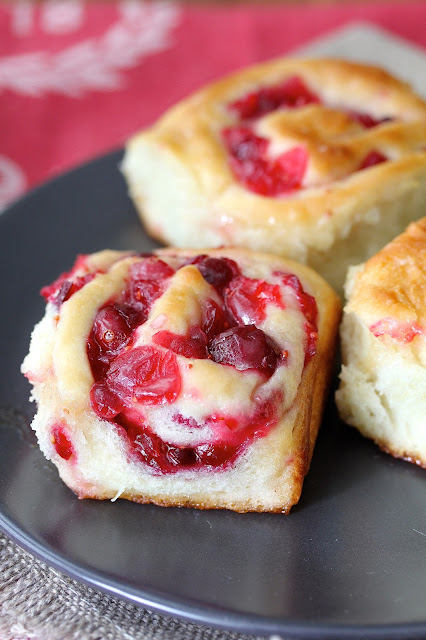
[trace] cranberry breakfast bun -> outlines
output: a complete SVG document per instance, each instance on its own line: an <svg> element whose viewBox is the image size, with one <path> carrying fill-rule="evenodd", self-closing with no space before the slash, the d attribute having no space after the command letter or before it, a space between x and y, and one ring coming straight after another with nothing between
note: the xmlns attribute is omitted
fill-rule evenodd
<svg viewBox="0 0 426 640"><path fill-rule="evenodd" d="M261 64L238 72L197 92L167 112L155 125L128 140L122 167L132 198L149 233L167 244L183 247L211 246L240 246L285 256L312 266L339 292L342 288L348 266L366 260L422 214L426 199L426 103L405 84L379 68L333 59L302 60L284 59Z"/></svg>
<svg viewBox="0 0 426 640"><path fill-rule="evenodd" d="M346 290L348 298L341 329L343 363L340 387L335 396L342 419L354 426L365 436L372 439L385 451L426 468L426 435L425 422L426 400L426 217L416 223L412 223L407 230L364 264L352 268L349 272Z"/></svg>
<svg viewBox="0 0 426 640"><path fill-rule="evenodd" d="M313 451L332 367L341 302L323 279L308 268L279 257L235 249L202 251L163 249L147 255L107 251L79 257L72 270L41 291L47 300L46 315L34 329L29 353L21 368L31 383L38 410L32 424L43 452L58 468L62 480L81 498L115 499L119 497L143 503L252 511L288 512L299 499Z"/></svg>

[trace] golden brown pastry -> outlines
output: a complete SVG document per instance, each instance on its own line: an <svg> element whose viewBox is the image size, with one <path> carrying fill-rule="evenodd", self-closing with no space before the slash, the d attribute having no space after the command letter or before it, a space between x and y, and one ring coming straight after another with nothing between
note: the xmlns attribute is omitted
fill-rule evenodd
<svg viewBox="0 0 426 640"><path fill-rule="evenodd" d="M348 301L345 308L341 331L343 363L340 388L335 396L342 419L359 429L362 434L374 440L380 447L393 455L426 467L426 431L425 426L426 404L426 217L416 223L411 224L407 230L364 264L350 269L347 286Z"/></svg>
<svg viewBox="0 0 426 640"><path fill-rule="evenodd" d="M33 332L30 351L23 364L23 371L32 384L38 411L32 424L44 455L55 463L64 482L81 498L114 499L120 497L140 502L203 508L226 508L238 511L276 511L286 513L299 500L304 477L308 470L327 392L341 307L336 295L319 276L306 267L277 257L240 250L182 251L165 248L150 256L110 251L79 257L73 269L42 291L47 300L46 314Z"/></svg>
<svg viewBox="0 0 426 640"><path fill-rule="evenodd" d="M149 233L167 244L183 247L236 245L283 255L310 265L341 291L348 265L357 264L373 254L404 229L408 223L422 216L426 198L426 103L405 84L379 68L333 59L302 60L281 59L244 69L197 92L168 111L155 125L128 140L122 168L138 211Z"/></svg>

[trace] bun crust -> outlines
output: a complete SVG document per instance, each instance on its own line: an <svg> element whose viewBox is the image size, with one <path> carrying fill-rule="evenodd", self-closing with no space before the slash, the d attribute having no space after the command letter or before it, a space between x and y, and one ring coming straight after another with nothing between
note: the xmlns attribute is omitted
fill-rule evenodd
<svg viewBox="0 0 426 640"><path fill-rule="evenodd" d="M319 276L306 267L278 257L234 249L202 251L162 249L152 258L111 251L80 257L72 270L43 291L48 300L44 319L36 326L22 370L31 382L38 410L32 424L44 455L56 465L64 482L81 498L114 499L121 498L167 506L232 509L238 511L275 511L287 513L299 499L304 478L309 468L330 377L340 308L336 295ZM131 328L124 337L123 317Z"/></svg>
<svg viewBox="0 0 426 640"><path fill-rule="evenodd" d="M338 290L342 287L348 266L366 260L421 215L426 201L426 103L405 84L378 68L332 59L307 60L285 59L266 63L242 70L199 91L169 110L153 127L134 136L128 142L122 168L138 211L149 233L165 243L180 247L236 245L283 255L312 266ZM288 188L283 187L276 175L277 163L287 172ZM275 95L284 91L283 103Z"/></svg>
<svg viewBox="0 0 426 640"><path fill-rule="evenodd" d="M342 355L343 362L340 387L335 396L342 419L359 429L363 435L372 439L383 449L393 455L426 467L426 437L424 427L424 409L426 405L426 308L426 217L410 225L407 230L364 264L350 270L347 283L347 299L341 329Z"/></svg>

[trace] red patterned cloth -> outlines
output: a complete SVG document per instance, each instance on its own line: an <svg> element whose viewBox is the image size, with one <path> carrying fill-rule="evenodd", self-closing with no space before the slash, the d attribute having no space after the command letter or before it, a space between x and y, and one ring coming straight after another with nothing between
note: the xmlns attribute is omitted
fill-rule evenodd
<svg viewBox="0 0 426 640"><path fill-rule="evenodd" d="M90 158L123 144L128 135L156 119L166 108L204 83L241 66L285 54L312 39L355 21L368 21L419 45L426 46L426 2L417 2L341 5L289 6L276 4L268 6L186 6L171 2L144 3L138 0L86 3L82 0L43 0L33 4L26 0L0 5L0 206L4 206L34 185Z"/></svg>

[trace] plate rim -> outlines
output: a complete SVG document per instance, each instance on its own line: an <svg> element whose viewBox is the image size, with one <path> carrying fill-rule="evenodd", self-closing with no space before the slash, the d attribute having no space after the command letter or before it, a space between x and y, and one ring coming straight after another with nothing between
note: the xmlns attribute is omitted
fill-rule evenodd
<svg viewBox="0 0 426 640"><path fill-rule="evenodd" d="M365 625L347 624L309 623L303 620L282 618L240 613L221 607L216 607L195 602L191 599L182 599L174 596L138 589L120 587L119 581L109 577L98 570L86 568L67 559L61 554L42 544L16 524L13 520L4 514L0 502L0 530L20 547L46 564L49 568L53 568L73 579L94 589L128 602L137 607L144 607L166 616L178 618L187 622L228 631L255 634L291 634L294 639L309 640L357 640L368 638L372 640L410 640L424 640L426 633L426 622Z"/></svg>

